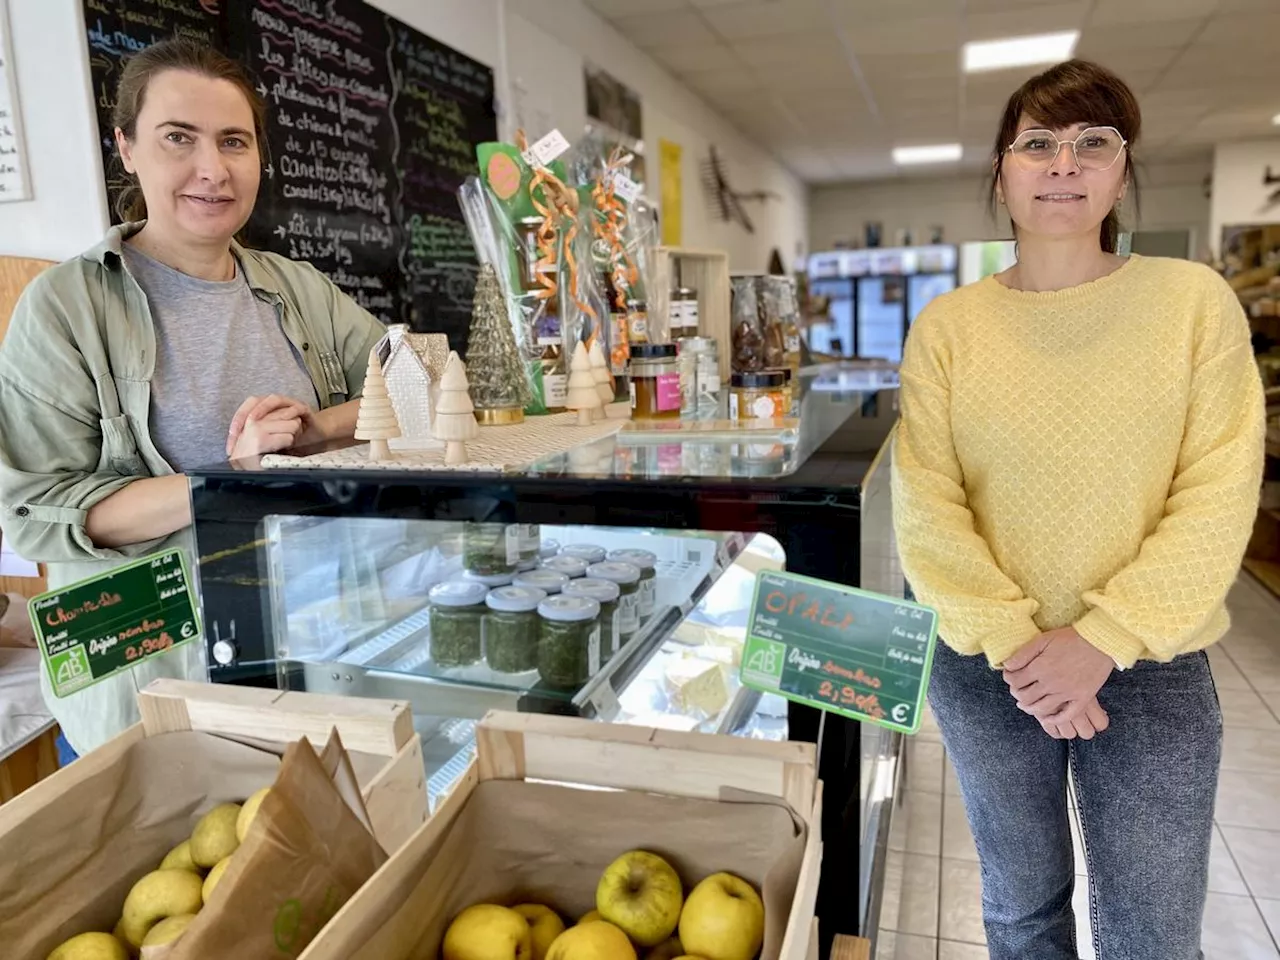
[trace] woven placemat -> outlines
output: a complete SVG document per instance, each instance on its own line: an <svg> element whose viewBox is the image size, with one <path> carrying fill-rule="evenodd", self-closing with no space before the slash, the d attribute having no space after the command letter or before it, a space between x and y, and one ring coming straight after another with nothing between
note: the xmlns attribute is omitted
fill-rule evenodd
<svg viewBox="0 0 1280 960"><path fill-rule="evenodd" d="M616 434L627 421L619 419L600 420L588 426L579 426L576 412L527 418L521 425L481 427L477 439L467 442L468 462L460 465L445 465L443 442L428 448L394 450L390 461L369 462L367 444L361 444L335 451L301 457L275 454L262 457L262 467L269 469L344 469L427 471L501 472L523 467L543 457L567 452L577 446Z"/></svg>

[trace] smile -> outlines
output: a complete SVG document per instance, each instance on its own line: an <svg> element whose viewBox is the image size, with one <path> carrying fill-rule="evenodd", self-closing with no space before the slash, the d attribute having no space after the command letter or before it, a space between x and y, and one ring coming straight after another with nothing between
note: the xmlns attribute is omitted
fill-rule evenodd
<svg viewBox="0 0 1280 960"><path fill-rule="evenodd" d="M212 206L215 205L232 202L234 198L228 197L212 197L192 195L184 195L184 198L193 201Z"/></svg>
<svg viewBox="0 0 1280 960"><path fill-rule="evenodd" d="M1050 202L1071 202L1085 199L1083 195L1072 193L1052 193L1050 194L1037 195L1036 199L1041 201Z"/></svg>

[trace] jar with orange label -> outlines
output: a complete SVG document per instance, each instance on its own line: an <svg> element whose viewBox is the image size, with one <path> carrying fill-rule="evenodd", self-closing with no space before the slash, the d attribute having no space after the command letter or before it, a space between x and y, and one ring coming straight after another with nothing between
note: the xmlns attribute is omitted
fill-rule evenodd
<svg viewBox="0 0 1280 960"><path fill-rule="evenodd" d="M729 418L734 420L773 419L787 417L789 405L787 395L785 374L777 369L756 372L732 374L728 401Z"/></svg>

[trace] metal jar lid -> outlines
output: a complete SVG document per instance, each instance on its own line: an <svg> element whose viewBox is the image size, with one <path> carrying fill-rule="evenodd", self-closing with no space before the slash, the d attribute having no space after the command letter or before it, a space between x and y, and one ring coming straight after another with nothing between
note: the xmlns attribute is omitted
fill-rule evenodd
<svg viewBox="0 0 1280 960"><path fill-rule="evenodd" d="M570 581L569 575L549 568L543 567L517 574L513 581L515 585L539 589L549 595L560 593Z"/></svg>
<svg viewBox="0 0 1280 960"><path fill-rule="evenodd" d="M491 609L499 612L520 613L534 612L547 597L545 592L535 587L516 585L497 588L490 592L485 599L486 605Z"/></svg>
<svg viewBox="0 0 1280 960"><path fill-rule="evenodd" d="M618 601L621 594L620 586L615 582L603 579L584 578L572 581L566 586L564 591L565 595L589 597L601 603L609 603Z"/></svg>
<svg viewBox="0 0 1280 960"><path fill-rule="evenodd" d="M567 595L557 595L548 598L540 603L537 608L539 615L545 620L570 623L594 620L600 616L600 605L598 601L587 597Z"/></svg>
<svg viewBox="0 0 1280 960"><path fill-rule="evenodd" d="M731 387L753 389L782 387L786 381L784 374L781 370L769 370L765 371L732 374L731 381Z"/></svg>
<svg viewBox="0 0 1280 960"><path fill-rule="evenodd" d="M630 348L632 360L661 360L676 359L678 351L676 345L668 343L649 343L645 344L632 344Z"/></svg>
<svg viewBox="0 0 1280 960"><path fill-rule="evenodd" d="M465 580L455 580L440 583L431 588L428 594L428 599L431 604L444 607L461 607L476 606L483 603L489 589L482 583Z"/></svg>
<svg viewBox="0 0 1280 960"><path fill-rule="evenodd" d="M656 568L657 556L653 552L641 549L628 548L613 550L608 555L608 561L628 563L643 571Z"/></svg>
<svg viewBox="0 0 1280 960"><path fill-rule="evenodd" d="M611 561L592 565L586 573L589 578L606 580L625 585L638 583L641 578L641 570L631 563Z"/></svg>
<svg viewBox="0 0 1280 960"><path fill-rule="evenodd" d="M566 544L561 551L561 555L579 558L585 560L589 564L605 561L607 552L603 546L585 543Z"/></svg>

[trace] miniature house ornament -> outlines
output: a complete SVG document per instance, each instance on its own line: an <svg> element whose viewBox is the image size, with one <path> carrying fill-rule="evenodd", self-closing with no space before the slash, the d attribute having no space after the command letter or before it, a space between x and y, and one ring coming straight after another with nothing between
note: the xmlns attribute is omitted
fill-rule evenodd
<svg viewBox="0 0 1280 960"><path fill-rule="evenodd" d="M433 446L431 430L433 411L449 352L447 335L431 333L410 333L407 324L395 324L389 326L386 334L376 348L389 394L401 429L401 436L395 445L399 448L420 448Z"/></svg>
<svg viewBox="0 0 1280 960"><path fill-rule="evenodd" d="M441 380L439 397L435 412L433 434L436 439L445 442L445 464L458 465L468 462L466 441L476 438L479 429L474 413L474 406L469 394L465 366L455 351L450 354Z"/></svg>
<svg viewBox="0 0 1280 960"><path fill-rule="evenodd" d="M369 460L375 462L393 459L388 442L402 435L379 361L377 346L370 351L363 393L358 410L355 439L369 441Z"/></svg>

